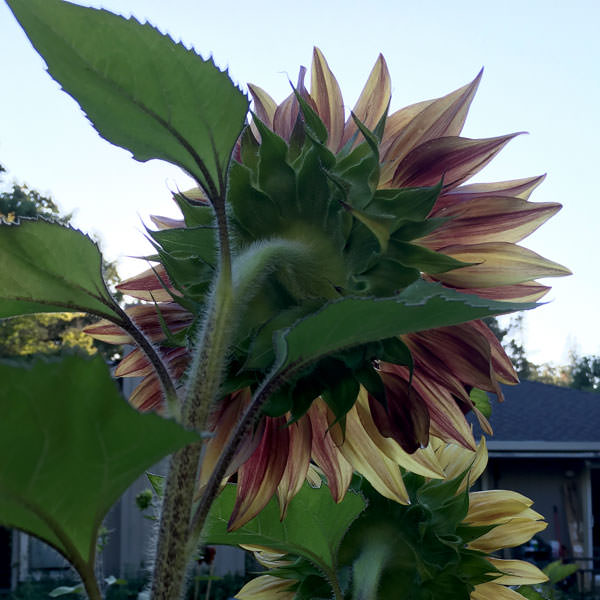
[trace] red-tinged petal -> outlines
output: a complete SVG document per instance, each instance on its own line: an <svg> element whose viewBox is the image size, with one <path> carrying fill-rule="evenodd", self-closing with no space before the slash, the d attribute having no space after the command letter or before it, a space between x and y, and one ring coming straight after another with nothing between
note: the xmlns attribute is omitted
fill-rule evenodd
<svg viewBox="0 0 600 600"><path fill-rule="evenodd" d="M420 374L415 370L412 381L412 385L427 405L430 417L430 434L435 436L449 443L457 443L468 449L475 450L476 446L471 429L457 403L447 388L439 384L425 374ZM409 380L409 373L407 368L388 364L385 368Z"/></svg>
<svg viewBox="0 0 600 600"><path fill-rule="evenodd" d="M448 246L440 250L445 254L464 262L479 264L460 268L443 274L436 274L436 278L448 285L459 288L477 288L494 287L504 285L512 285L529 281L537 278L563 276L571 274L570 270L557 263L544 258L533 251L514 244L498 242L480 244Z"/></svg>
<svg viewBox="0 0 600 600"><path fill-rule="evenodd" d="M510 359L507 355L502 346L497 338L487 325L481 321L474 321L469 324L471 328L476 329L480 334L486 338L490 346L492 367L494 373L498 381L506 384L513 385L519 382L518 376ZM500 395L499 399L502 399Z"/></svg>
<svg viewBox="0 0 600 600"><path fill-rule="evenodd" d="M275 492L285 470L289 449L289 432L283 417L273 418L266 416L264 432L258 446L247 461L238 470L238 477L236 501L228 525L228 530L232 531L239 528L257 515L269 501Z"/></svg>
<svg viewBox="0 0 600 600"><path fill-rule="evenodd" d="M121 360L115 372L116 377L141 377L147 375L153 371L153 367L143 352L139 349L135 349ZM164 348L160 352L164 360L170 365L178 363L180 359L187 357L187 348Z"/></svg>
<svg viewBox="0 0 600 600"><path fill-rule="evenodd" d="M430 478L444 478L444 473L431 447L421 448L411 454L404 451L399 444L392 439L382 436L375 424L370 409L367 391L362 388L355 405L360 422L368 435L379 450L392 461L408 471Z"/></svg>
<svg viewBox="0 0 600 600"><path fill-rule="evenodd" d="M470 323L464 323L459 325L440 328L411 334L409 348L418 347L419 351L419 367L424 357L436 357L443 361L446 370L453 375L464 384L497 394L500 399L503 394L498 384L492 364L492 355L489 338ZM435 374L429 371L430 378L438 379ZM421 375L420 368L417 372Z"/></svg>
<svg viewBox="0 0 600 600"><path fill-rule="evenodd" d="M344 457L331 437L329 430L328 408L322 399L318 398L312 404L308 414L310 419L312 434L312 442L311 457L325 475L333 498L336 503L341 502L349 486L353 473L352 467Z"/></svg>
<svg viewBox="0 0 600 600"><path fill-rule="evenodd" d="M394 439L407 453L414 453L418 448L427 446L429 439L429 431L430 421L427 406L405 379L394 374L381 372L380 376L385 387L386 403L385 407L373 397L369 395L369 405L371 414L379 432L385 437Z"/></svg>
<svg viewBox="0 0 600 600"><path fill-rule="evenodd" d="M483 168L509 141L520 134L516 133L498 137L477 140L458 137L444 137L430 140L413 149L398 165L391 183L396 187L432 186L437 184L443 178L445 188L449 189L457 186Z"/></svg>
<svg viewBox="0 0 600 600"><path fill-rule="evenodd" d="M235 392L220 402L218 407L211 416L211 422L210 429L213 435L206 444L201 465L197 490L197 497L206 484L229 438L230 434L240 419L251 399L251 391L248 387ZM254 433L246 438L237 452L225 475L225 479L232 475L241 465L248 460L259 444L263 434L265 425L263 420L259 424Z"/></svg>
<svg viewBox="0 0 600 600"><path fill-rule="evenodd" d="M380 54L372 70L359 98L354 107L353 112L360 121L370 130L374 129L387 109L391 95L391 81L385 58ZM346 122L344 130L344 134L340 146L344 146L357 131L357 127L355 121L350 117Z"/></svg>
<svg viewBox="0 0 600 600"><path fill-rule="evenodd" d="M332 438L339 448L341 452L354 469L364 476L375 489L382 495L401 504L409 504L409 498L398 465L381 452L367 433L359 419L356 405L346 414L345 435L339 424L333 425L330 430ZM329 415L331 422L333 422L333 415Z"/></svg>
<svg viewBox="0 0 600 600"><path fill-rule="evenodd" d="M476 78L470 83L447 95L432 102L411 120L402 130L386 151L385 160L397 165L413 150L426 142L439 138L451 136L458 136L464 124L467 113L480 81L483 71L480 71Z"/></svg>
<svg viewBox="0 0 600 600"><path fill-rule="evenodd" d="M142 382L134 389L129 398L129 402L133 407L142 412L146 412L156 410L159 412L162 404L162 392L159 380L155 374L150 374L142 380Z"/></svg>
<svg viewBox="0 0 600 600"><path fill-rule="evenodd" d="M169 217L156 215L150 215L150 218L159 230L179 228L185 228L185 221L181 219L174 219Z"/></svg>
<svg viewBox="0 0 600 600"><path fill-rule="evenodd" d="M500 182L468 184L449 191L443 192L438 199L433 212L435 212L442 208L455 205L461 202L475 198L504 196L518 198L527 200L534 189L545 179L545 175Z"/></svg>
<svg viewBox="0 0 600 600"><path fill-rule="evenodd" d="M93 324L88 326L83 329L83 332L98 340L111 344L119 345L124 344L133 344L135 343L129 334L116 325L104 319L103 319Z"/></svg>
<svg viewBox="0 0 600 600"><path fill-rule="evenodd" d="M501 197L476 198L437 211L431 216L449 218L447 222L428 235L420 239L419 243L434 250L450 245L465 244L475 244L489 242L507 242L516 243L530 234L561 209L561 205L557 203L532 203L519 198Z"/></svg>
<svg viewBox="0 0 600 600"><path fill-rule="evenodd" d="M321 51L315 47L313 51L313 57L311 73L311 89L310 93L316 105L317 112L329 132L327 145L334 153L340 148L344 131L344 124L345 120L343 98L338 83L330 69Z"/></svg>
<svg viewBox="0 0 600 600"><path fill-rule="evenodd" d="M137 376L141 377L150 374L153 370L152 364L149 361L145 354L140 349L134 349L121 360L114 373L118 377L133 377Z"/></svg>
<svg viewBox="0 0 600 600"><path fill-rule="evenodd" d="M179 294L174 290L163 266L159 264L155 267L147 270L135 276L124 281L120 284L116 286L119 291L130 296L143 300L161 302L168 302L172 300L173 296Z"/></svg>
<svg viewBox="0 0 600 600"><path fill-rule="evenodd" d="M503 301L526 302L535 302L547 294L551 288L535 281L529 281L520 284L483 288L472 288L460 290L466 293L478 295L483 298Z"/></svg>
<svg viewBox="0 0 600 600"><path fill-rule="evenodd" d="M296 95L293 91L276 109L273 119L273 131L286 140L289 140L296 123L300 108ZM305 67L300 67L296 90L310 105L314 107L314 103L309 96L304 84L304 80L306 71Z"/></svg>
<svg viewBox="0 0 600 600"><path fill-rule="evenodd" d="M288 426L289 436L289 452L285 470L277 489L277 494L280 506L280 517L282 521L286 515L287 507L290 501L301 489L307 474L310 462L312 442L312 430L309 417L305 416L297 422L293 423Z"/></svg>

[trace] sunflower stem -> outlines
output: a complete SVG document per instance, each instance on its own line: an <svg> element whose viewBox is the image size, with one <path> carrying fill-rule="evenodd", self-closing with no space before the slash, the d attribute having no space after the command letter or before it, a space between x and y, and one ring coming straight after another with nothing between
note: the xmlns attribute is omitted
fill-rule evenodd
<svg viewBox="0 0 600 600"><path fill-rule="evenodd" d="M219 245L219 267L217 277L207 305L203 323L199 329L193 348L181 410L181 421L184 426L197 431L205 430L211 406L217 398L228 357L231 337L235 321L230 248L224 196L213 200L218 225ZM172 456L163 499L151 597L155 600L171 600L182 596L187 564L197 547L188 543L194 491L200 459L202 443L195 443L179 451Z"/></svg>

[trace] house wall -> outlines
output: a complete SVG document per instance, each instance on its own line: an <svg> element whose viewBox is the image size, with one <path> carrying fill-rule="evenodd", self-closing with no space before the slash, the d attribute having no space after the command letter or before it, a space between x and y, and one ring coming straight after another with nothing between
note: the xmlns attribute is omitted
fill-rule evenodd
<svg viewBox="0 0 600 600"><path fill-rule="evenodd" d="M585 556L589 553L592 528L592 519L587 504L589 470L584 460L564 458L538 458L528 457L510 458L490 457L488 469L489 488L514 490L521 493L534 501L532 508L543 515L548 523L548 527L537 535L546 542L558 541L567 556ZM583 540L582 548L574 548L569 532L564 486L571 483L576 494L576 510L580 521Z"/></svg>

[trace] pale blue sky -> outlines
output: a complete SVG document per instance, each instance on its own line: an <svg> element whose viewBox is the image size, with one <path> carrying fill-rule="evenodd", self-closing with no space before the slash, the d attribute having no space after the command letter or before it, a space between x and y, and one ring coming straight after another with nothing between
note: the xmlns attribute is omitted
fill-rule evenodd
<svg viewBox="0 0 600 600"><path fill-rule="evenodd" d="M462 135L483 138L525 129L530 134L516 139L473 181L496 181L549 173L531 200L561 202L565 209L522 244L573 269L574 276L550 281L554 288L547 298L551 302L526 316L526 346L533 361L565 362L567 350L576 343L581 353L600 353L600 327L597 316L600 201L597 185L600 93L600 2L592 0L556 1L549 0L469 1L375 1L229 2L221 3L183 0L105 0L80 2L147 20L205 56L213 54L218 65L228 67L236 83L255 82L279 100L289 93L287 75L295 79L299 64L309 66L313 44L321 47L339 81L347 104L352 106L379 52L385 55L393 81L392 111L415 101L440 96L468 82L485 66L484 76ZM76 211L76 224L84 230L101 233L109 258L146 253L140 222L151 213L176 215L168 190L188 187L189 180L176 168L154 161L142 165L132 160L127 152L111 146L97 135L74 102L45 73L42 60L35 53L4 3L0 5L0 55L2 90L0 94L0 162L9 169L9 176L52 195L64 211ZM145 265L123 258L122 272L129 275Z"/></svg>

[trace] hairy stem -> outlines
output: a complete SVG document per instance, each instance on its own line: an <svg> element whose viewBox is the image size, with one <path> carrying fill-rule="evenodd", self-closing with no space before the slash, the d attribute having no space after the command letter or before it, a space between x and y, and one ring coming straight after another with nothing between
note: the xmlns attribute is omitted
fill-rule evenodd
<svg viewBox="0 0 600 600"><path fill-rule="evenodd" d="M173 600L182 596L186 568L189 557L183 550L186 546L195 483L202 443L198 442L185 447L172 455L165 486L154 566L152 586L152 598L156 600Z"/></svg>
<svg viewBox="0 0 600 600"><path fill-rule="evenodd" d="M212 199L218 225L220 256L219 268L215 284L207 304L203 322L194 344L181 411L181 423L186 427L200 431L205 430L210 409L218 394L227 360L231 335L234 325L231 259L227 223L223 198ZM183 449L173 455L165 488L152 587L152 600L174 600L182 595L188 561L197 547L188 544L193 499L202 444L198 442Z"/></svg>

